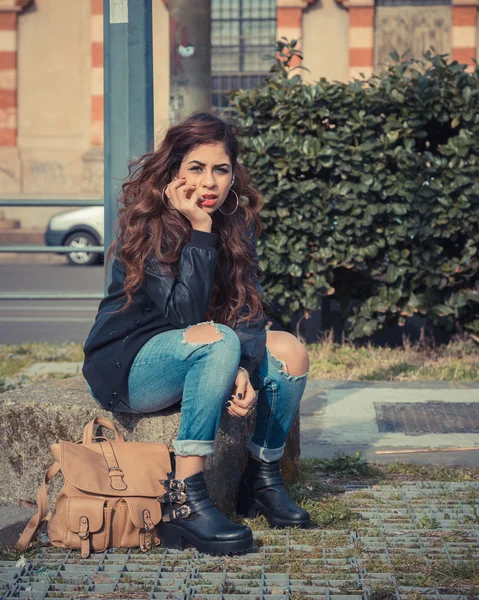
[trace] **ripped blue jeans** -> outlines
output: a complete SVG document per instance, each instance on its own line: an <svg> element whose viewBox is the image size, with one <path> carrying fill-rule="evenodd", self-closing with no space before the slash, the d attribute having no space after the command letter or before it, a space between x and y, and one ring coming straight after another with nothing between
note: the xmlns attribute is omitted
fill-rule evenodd
<svg viewBox="0 0 479 600"><path fill-rule="evenodd" d="M208 324L215 325L222 338L212 342L191 342L185 338L185 333L192 325L186 328L167 331L153 337L143 346L135 358L129 374L129 407L124 407L121 412L148 413L159 411L181 401L181 409L179 431L173 447L178 456L204 456L213 454L214 443L222 412L231 393L236 377L241 355L240 339L230 327L209 320ZM290 375L283 369L286 365L272 355L267 347L257 374L258 385L255 430L248 443L248 448L252 454L267 462L277 461L283 454L286 438L300 403L307 381L308 372L301 376Z"/></svg>

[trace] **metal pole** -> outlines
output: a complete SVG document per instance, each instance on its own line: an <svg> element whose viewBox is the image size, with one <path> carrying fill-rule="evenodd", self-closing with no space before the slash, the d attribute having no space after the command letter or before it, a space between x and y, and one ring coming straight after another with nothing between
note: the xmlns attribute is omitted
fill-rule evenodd
<svg viewBox="0 0 479 600"><path fill-rule="evenodd" d="M116 202L121 192L121 185L128 175L128 163L153 148L154 138L153 81L152 36L152 0L104 0L104 178L104 244L105 258L114 238L114 225L118 215ZM105 276L105 296L111 281L111 260Z"/></svg>
<svg viewBox="0 0 479 600"><path fill-rule="evenodd" d="M169 0L170 24L170 86L172 99L171 108L171 121L175 123L185 118L192 112L196 110L211 111L211 0Z"/></svg>

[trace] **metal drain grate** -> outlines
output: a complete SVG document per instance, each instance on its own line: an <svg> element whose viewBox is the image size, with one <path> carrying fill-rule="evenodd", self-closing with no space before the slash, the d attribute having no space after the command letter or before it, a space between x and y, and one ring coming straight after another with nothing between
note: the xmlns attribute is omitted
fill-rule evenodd
<svg viewBox="0 0 479 600"><path fill-rule="evenodd" d="M374 403L376 412L376 420L379 432L396 433L404 433L408 435L415 435L445 433L479 433L479 402L465 402L457 403L437 401L429 401L425 403L410 403L406 402L394 403Z"/></svg>

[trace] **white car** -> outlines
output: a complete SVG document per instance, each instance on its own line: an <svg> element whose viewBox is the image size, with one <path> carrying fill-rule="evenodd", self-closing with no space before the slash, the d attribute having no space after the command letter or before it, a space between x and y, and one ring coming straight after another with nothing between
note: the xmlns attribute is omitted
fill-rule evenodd
<svg viewBox="0 0 479 600"><path fill-rule="evenodd" d="M104 246L104 206L91 206L56 214L50 218L44 235L45 245L50 246ZM74 265L91 265L103 261L104 253L75 251L67 254L68 261Z"/></svg>

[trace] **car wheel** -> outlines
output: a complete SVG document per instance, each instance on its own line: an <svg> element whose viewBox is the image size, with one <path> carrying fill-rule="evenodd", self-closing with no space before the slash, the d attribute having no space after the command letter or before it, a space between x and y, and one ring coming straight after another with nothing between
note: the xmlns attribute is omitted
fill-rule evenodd
<svg viewBox="0 0 479 600"><path fill-rule="evenodd" d="M83 231L79 231L71 234L66 238L63 244L65 246L96 246L101 245L94 235ZM66 254L69 264L85 266L96 264L100 259L103 253L91 252L73 252Z"/></svg>

